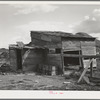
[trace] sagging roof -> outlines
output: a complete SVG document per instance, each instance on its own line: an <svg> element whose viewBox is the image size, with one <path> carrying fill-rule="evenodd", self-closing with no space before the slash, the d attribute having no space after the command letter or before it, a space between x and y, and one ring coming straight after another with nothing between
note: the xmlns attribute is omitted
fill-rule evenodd
<svg viewBox="0 0 100 100"><path fill-rule="evenodd" d="M52 35L57 36L63 37L67 37L80 38L90 38L95 39L95 37L93 37L88 34L83 32L79 32L75 34L70 33L66 32L58 31L31 31L31 35L35 33L40 34Z"/></svg>

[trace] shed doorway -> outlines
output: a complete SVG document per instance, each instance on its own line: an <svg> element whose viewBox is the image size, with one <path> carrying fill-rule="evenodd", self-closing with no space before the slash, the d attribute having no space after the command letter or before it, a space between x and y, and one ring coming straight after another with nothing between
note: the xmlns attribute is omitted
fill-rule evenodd
<svg viewBox="0 0 100 100"><path fill-rule="evenodd" d="M22 50L20 49L16 49L17 61L17 70L22 70Z"/></svg>

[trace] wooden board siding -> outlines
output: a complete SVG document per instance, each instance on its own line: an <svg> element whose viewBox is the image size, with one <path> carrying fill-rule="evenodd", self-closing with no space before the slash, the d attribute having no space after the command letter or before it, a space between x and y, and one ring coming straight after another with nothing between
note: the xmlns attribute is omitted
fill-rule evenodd
<svg viewBox="0 0 100 100"><path fill-rule="evenodd" d="M34 45L42 46L48 48L61 48L61 37L57 36L49 35L45 34L33 33L31 35L31 40Z"/></svg>
<svg viewBox="0 0 100 100"><path fill-rule="evenodd" d="M34 34L32 31L31 36L31 40L33 40L33 38L36 39L45 41L54 42L60 42L61 41L61 37L60 36L56 36L48 34L44 34L37 32L39 33L34 32Z"/></svg>
<svg viewBox="0 0 100 100"><path fill-rule="evenodd" d="M59 69L58 72L61 73L62 73L62 65L61 58L61 54L47 54L47 57L45 61L47 62L45 62L47 65L56 66L57 69Z"/></svg>
<svg viewBox="0 0 100 100"><path fill-rule="evenodd" d="M58 43L48 42L47 43L44 47L49 48L61 48L61 42Z"/></svg>
<svg viewBox="0 0 100 100"><path fill-rule="evenodd" d="M42 46L48 48L61 48L61 42L56 42L58 43L54 42L49 42L41 40L40 40L33 38L32 41L33 44L37 46Z"/></svg>
<svg viewBox="0 0 100 100"><path fill-rule="evenodd" d="M95 41L81 41L81 47L83 56L84 55L96 55L96 50Z"/></svg>
<svg viewBox="0 0 100 100"><path fill-rule="evenodd" d="M32 43L35 45L42 46L46 45L46 42L45 41L33 38L32 39Z"/></svg>
<svg viewBox="0 0 100 100"><path fill-rule="evenodd" d="M100 58L96 60L97 62L97 70L99 70L100 72Z"/></svg>
<svg viewBox="0 0 100 100"><path fill-rule="evenodd" d="M71 50L77 50L75 49L80 50L80 42L78 41L73 41L67 40L69 41L62 41L62 49Z"/></svg>
<svg viewBox="0 0 100 100"><path fill-rule="evenodd" d="M82 55L96 55L96 50L95 41L81 41L81 42ZM87 60L84 59L83 61L84 65L84 67L86 67L89 61L89 59ZM97 63L95 58L93 61L93 67L97 67Z"/></svg>
<svg viewBox="0 0 100 100"><path fill-rule="evenodd" d="M31 50L31 51L28 56L25 60L25 61L23 65L23 71L36 71L36 66L37 68L38 64L43 64L44 60L43 53L42 51L37 52L36 50Z"/></svg>
<svg viewBox="0 0 100 100"><path fill-rule="evenodd" d="M99 58L95 61L97 61L97 70L99 70L100 72L100 58ZM100 54L100 47L96 46L97 55L98 54Z"/></svg>
<svg viewBox="0 0 100 100"><path fill-rule="evenodd" d="M10 61L11 69L15 71L17 70L17 60L16 49L9 49Z"/></svg>
<svg viewBox="0 0 100 100"><path fill-rule="evenodd" d="M89 46L87 47L82 47L82 54L85 55L96 55L96 48L94 47Z"/></svg>
<svg viewBox="0 0 100 100"><path fill-rule="evenodd" d="M63 51L72 51L81 50L82 51L82 55L96 55L96 48L95 41L94 40L90 40L89 38L89 40L85 40L84 38L84 40L80 39L72 39L62 38L63 42L62 40L62 47ZM87 59L83 59L84 67L86 67L87 63L88 65L89 59L85 60ZM97 63L95 58L93 61L93 67L97 67Z"/></svg>

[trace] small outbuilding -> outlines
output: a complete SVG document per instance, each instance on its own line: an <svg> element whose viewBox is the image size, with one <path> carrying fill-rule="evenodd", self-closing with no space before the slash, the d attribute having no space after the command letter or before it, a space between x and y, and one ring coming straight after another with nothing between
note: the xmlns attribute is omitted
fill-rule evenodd
<svg viewBox="0 0 100 100"><path fill-rule="evenodd" d="M80 69L86 66L90 59L88 56L95 55L96 55L96 45L95 38L85 33L80 32L75 34L75 35L71 33L52 31L31 31L31 41L30 43L25 45L21 42L17 42L17 44L11 45L9 47L10 58L11 68L16 71L18 70L27 71L32 71L36 72L37 71L42 70L43 66L48 66L46 67L49 71L52 69L56 70L57 74L61 74L68 68ZM96 59L94 59L93 62L93 67L95 67L97 66ZM86 57L81 57L84 56Z"/></svg>

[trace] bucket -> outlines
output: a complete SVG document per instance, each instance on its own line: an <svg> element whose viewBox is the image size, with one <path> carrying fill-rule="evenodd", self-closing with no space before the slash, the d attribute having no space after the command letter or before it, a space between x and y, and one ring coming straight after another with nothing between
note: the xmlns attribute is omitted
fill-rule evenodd
<svg viewBox="0 0 100 100"><path fill-rule="evenodd" d="M51 75L53 75L51 76L56 75L56 66L52 66L52 70Z"/></svg>

